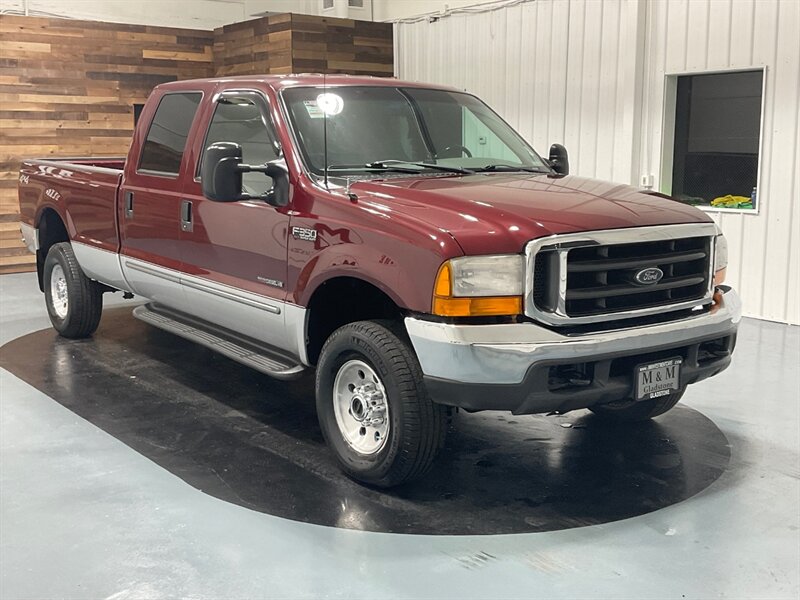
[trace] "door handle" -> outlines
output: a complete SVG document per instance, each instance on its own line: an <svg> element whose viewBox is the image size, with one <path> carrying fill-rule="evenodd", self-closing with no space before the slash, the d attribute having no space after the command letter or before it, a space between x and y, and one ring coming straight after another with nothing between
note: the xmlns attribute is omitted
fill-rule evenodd
<svg viewBox="0 0 800 600"><path fill-rule="evenodd" d="M181 210L180 214L181 230L187 232L193 232L193 225L192 202L188 200L181 200Z"/></svg>
<svg viewBox="0 0 800 600"><path fill-rule="evenodd" d="M125 214L126 218L131 219L133 216L133 205L134 195L132 191L125 191L124 196Z"/></svg>

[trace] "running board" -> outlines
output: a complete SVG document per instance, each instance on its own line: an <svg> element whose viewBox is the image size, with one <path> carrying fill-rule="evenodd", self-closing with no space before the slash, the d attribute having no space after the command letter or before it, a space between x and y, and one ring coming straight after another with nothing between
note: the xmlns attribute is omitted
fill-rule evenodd
<svg viewBox="0 0 800 600"><path fill-rule="evenodd" d="M133 311L133 316L142 321L206 347L251 368L278 379L295 379L303 373L305 367L254 341L244 339L231 332L226 332L214 327L177 314L171 311L166 311L148 304L136 307Z"/></svg>

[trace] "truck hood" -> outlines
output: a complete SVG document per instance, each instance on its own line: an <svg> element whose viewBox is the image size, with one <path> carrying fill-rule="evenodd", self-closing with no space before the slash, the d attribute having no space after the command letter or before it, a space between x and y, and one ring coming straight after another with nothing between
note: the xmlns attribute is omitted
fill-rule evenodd
<svg viewBox="0 0 800 600"><path fill-rule="evenodd" d="M529 240L555 234L586 231L711 221L705 213L687 205L645 193L631 186L575 176L557 177L534 174L510 174L489 173L464 176L421 177L363 181L350 186L363 202L373 203L381 210L397 213L427 227L446 231L453 235L466 254L509 253L520 252Z"/></svg>

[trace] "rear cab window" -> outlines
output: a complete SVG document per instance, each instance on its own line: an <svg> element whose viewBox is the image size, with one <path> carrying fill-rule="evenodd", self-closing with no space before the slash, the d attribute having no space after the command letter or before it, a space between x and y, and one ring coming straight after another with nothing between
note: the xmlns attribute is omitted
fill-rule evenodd
<svg viewBox="0 0 800 600"><path fill-rule="evenodd" d="M202 93L198 92L166 93L160 100L144 142L137 171L145 173L173 177L177 177L188 138L195 115L202 98Z"/></svg>

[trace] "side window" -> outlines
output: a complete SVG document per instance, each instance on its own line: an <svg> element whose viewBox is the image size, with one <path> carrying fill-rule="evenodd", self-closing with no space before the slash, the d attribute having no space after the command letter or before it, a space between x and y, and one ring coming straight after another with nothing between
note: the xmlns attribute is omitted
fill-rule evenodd
<svg viewBox="0 0 800 600"><path fill-rule="evenodd" d="M464 106L462 116L462 144L469 149L474 157L481 157L504 160L518 165L521 161L519 157L476 115L468 108Z"/></svg>
<svg viewBox="0 0 800 600"><path fill-rule="evenodd" d="M159 104L148 132L143 148L139 165L139 170L150 171L172 175L177 175L192 122L202 97L201 93L176 93L163 96Z"/></svg>
<svg viewBox="0 0 800 600"><path fill-rule="evenodd" d="M208 130L204 150L216 142L231 142L239 144L242 148L243 160L244 164L259 165L274 160L279 157L273 142L274 134L265 121L259 108L248 97L223 98L217 105ZM244 173L242 179L244 192L255 195L261 194L272 189L272 179L261 173Z"/></svg>

